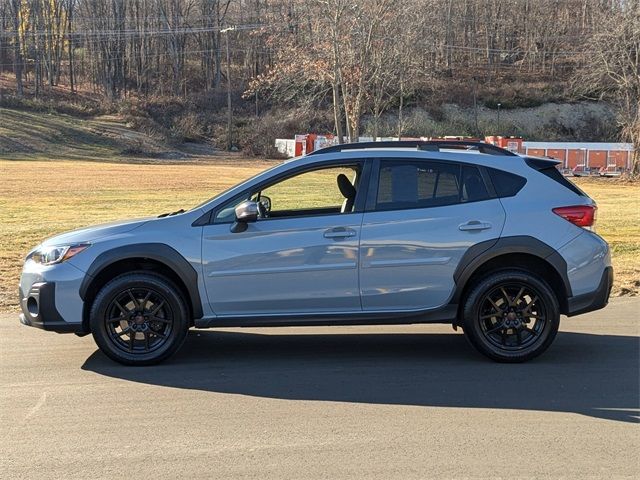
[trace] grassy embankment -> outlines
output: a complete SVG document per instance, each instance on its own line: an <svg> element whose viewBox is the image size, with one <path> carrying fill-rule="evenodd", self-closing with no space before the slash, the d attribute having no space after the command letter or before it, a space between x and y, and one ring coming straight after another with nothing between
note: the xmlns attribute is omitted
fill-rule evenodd
<svg viewBox="0 0 640 480"><path fill-rule="evenodd" d="M47 161L20 161L0 160L0 310L16 309L16 291L22 261L28 250L45 238L59 232L92 224L118 219L151 215L193 206L229 186L271 165L271 162L238 159L198 164L136 164L53 160ZM638 294L640 286L640 185L621 182L617 180L577 179L577 183L599 203L598 232L608 240L612 246L616 275L615 294Z"/></svg>

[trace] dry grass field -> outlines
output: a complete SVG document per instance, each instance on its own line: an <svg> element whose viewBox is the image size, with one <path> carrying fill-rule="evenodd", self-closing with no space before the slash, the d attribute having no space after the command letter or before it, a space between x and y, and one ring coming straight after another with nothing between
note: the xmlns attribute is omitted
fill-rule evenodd
<svg viewBox="0 0 640 480"><path fill-rule="evenodd" d="M221 161L186 164L164 163L142 164L66 161L24 161L0 160L0 310L15 310L17 306L17 287L22 261L28 250L47 237L63 231L117 219L146 216L191 207L233 184L270 166L272 162L229 158ZM637 294L640 288L640 184L631 184L613 180L587 180L577 179L577 183L599 203L598 232L608 240L613 248L616 273L615 294Z"/></svg>

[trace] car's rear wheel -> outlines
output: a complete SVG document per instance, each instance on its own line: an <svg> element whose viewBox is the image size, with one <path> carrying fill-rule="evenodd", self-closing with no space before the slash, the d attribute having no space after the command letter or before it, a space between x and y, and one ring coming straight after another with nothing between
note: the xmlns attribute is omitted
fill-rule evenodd
<svg viewBox="0 0 640 480"><path fill-rule="evenodd" d="M105 354L115 361L129 365L149 365L163 361L177 351L185 340L189 325L187 310L180 290L170 281L162 276L145 272L133 272L118 276L103 287L95 298L90 315L91 331L98 346Z"/></svg>
<svg viewBox="0 0 640 480"><path fill-rule="evenodd" d="M528 272L513 270L496 272L479 281L471 290L465 299L463 309L464 332L470 343L479 351L494 360L504 362L521 362L529 360L543 353L553 341L558 331L560 314L557 299L545 281Z"/></svg>

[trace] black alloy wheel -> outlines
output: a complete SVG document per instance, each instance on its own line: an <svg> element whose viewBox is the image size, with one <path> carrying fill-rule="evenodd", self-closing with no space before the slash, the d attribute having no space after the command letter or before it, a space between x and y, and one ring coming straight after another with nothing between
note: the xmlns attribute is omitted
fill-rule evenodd
<svg viewBox="0 0 640 480"><path fill-rule="evenodd" d="M138 271L120 275L103 286L93 302L90 313L90 325L92 334L98 346L107 356L116 361L128 365L148 365L158 363L166 359L178 350L186 338L190 322L182 291L171 280L152 272Z"/></svg>
<svg viewBox="0 0 640 480"><path fill-rule="evenodd" d="M560 310L557 298L545 280L530 272L517 270L504 270L490 273L477 281L463 300L462 320L465 335L471 344L483 354L494 360L502 362L523 362L538 356L548 348L555 338L559 326Z"/></svg>
<svg viewBox="0 0 640 480"><path fill-rule="evenodd" d="M113 299L107 308L106 327L109 337L115 346L127 352L134 353L141 352L148 353L161 347L170 336L173 323L173 314L166 298L154 290L147 288L130 288L122 292Z"/></svg>
<svg viewBox="0 0 640 480"><path fill-rule="evenodd" d="M515 283L508 283L497 286L485 295L480 308L480 324L482 332L487 340L499 348L514 351L525 349L536 341L544 330L546 319L546 307L539 293L529 286Z"/></svg>

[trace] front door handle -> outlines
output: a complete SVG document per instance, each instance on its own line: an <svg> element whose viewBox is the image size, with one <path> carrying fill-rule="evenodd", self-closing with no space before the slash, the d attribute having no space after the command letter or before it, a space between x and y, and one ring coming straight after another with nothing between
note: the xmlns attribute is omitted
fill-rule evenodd
<svg viewBox="0 0 640 480"><path fill-rule="evenodd" d="M355 230L349 228L341 227L337 227L325 231L323 235L326 238L344 238L355 237L357 233Z"/></svg>
<svg viewBox="0 0 640 480"><path fill-rule="evenodd" d="M459 230L464 231L477 231L484 230L492 228L492 224L488 222L483 222L475 220L474 221L470 221L466 223L459 225Z"/></svg>

